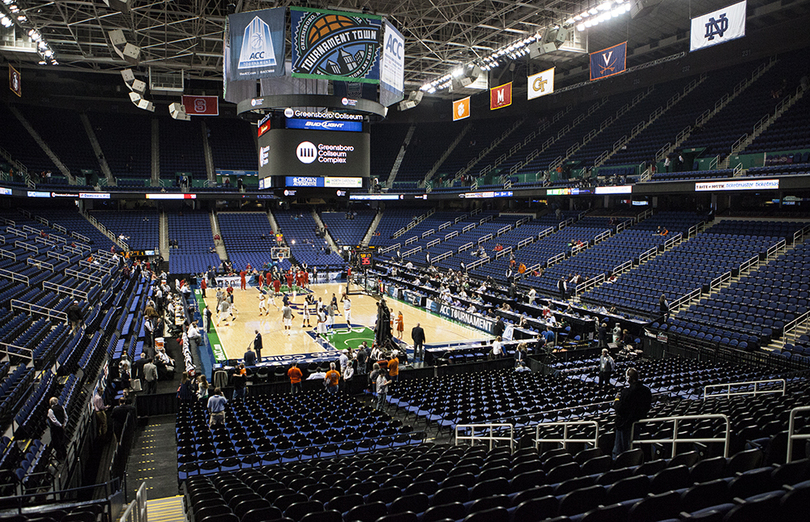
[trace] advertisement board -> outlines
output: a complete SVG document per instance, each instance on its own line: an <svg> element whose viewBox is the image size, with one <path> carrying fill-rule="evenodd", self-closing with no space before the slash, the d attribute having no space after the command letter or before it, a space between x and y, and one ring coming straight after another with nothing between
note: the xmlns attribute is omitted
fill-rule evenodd
<svg viewBox="0 0 810 522"><path fill-rule="evenodd" d="M259 177L278 176L309 177L370 177L370 138L368 133L342 132L328 132L292 129L272 129L259 137Z"/></svg>

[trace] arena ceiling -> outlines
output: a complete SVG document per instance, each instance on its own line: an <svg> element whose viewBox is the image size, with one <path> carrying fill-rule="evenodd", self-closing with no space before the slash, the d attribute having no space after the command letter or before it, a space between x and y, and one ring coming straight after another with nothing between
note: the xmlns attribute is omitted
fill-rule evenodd
<svg viewBox="0 0 810 522"><path fill-rule="evenodd" d="M130 66L114 52L109 39L109 30L122 29L128 42L141 47L141 59L135 70L170 72L183 71L187 79L220 79L222 68L222 42L224 22L228 13L291 5L362 11L385 15L406 37L406 88L412 89L449 72L455 67L565 20L597 4L597 0L336 0L321 2L246 0L130 0L122 10L120 0L64 0L52 1L14 0L27 18L28 24L42 33L55 53L60 68L102 71L117 71ZM683 38L688 30L689 19L729 4L735 0L663 0L645 15L632 19L629 13L587 30L591 52L628 40L630 60L649 61L683 51ZM810 3L805 0L748 0L748 31L810 13ZM587 63L583 54L556 52L548 56L560 73ZM0 50L11 63L37 63L37 53L11 52Z"/></svg>

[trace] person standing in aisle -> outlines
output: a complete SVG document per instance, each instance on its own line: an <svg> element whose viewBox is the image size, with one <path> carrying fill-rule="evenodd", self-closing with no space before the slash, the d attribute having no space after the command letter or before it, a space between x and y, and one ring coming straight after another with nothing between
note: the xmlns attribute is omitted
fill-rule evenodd
<svg viewBox="0 0 810 522"><path fill-rule="evenodd" d="M419 322L412 330L412 337L414 349L414 358L424 361L424 351L425 333Z"/></svg>

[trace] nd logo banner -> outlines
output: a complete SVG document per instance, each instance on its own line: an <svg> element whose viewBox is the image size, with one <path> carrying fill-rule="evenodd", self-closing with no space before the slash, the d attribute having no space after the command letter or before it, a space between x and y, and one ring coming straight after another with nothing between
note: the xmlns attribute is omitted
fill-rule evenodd
<svg viewBox="0 0 810 522"><path fill-rule="evenodd" d="M381 17L350 13L312 10L304 8L291 8L292 32L292 73L294 77L346 81L349 77L353 82L372 83L379 83L379 36L381 25Z"/></svg>
<svg viewBox="0 0 810 522"><path fill-rule="evenodd" d="M490 89L490 109L493 110L509 106L512 102L512 82Z"/></svg>

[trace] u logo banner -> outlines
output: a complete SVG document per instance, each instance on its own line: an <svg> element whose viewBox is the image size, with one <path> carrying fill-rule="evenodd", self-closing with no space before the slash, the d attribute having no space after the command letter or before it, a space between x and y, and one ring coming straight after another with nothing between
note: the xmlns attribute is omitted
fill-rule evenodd
<svg viewBox="0 0 810 522"><path fill-rule="evenodd" d="M626 68L627 41L612 47L590 54L590 79L591 81L609 77L624 72Z"/></svg>

